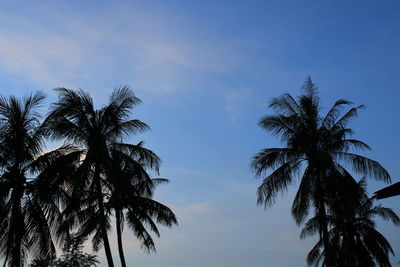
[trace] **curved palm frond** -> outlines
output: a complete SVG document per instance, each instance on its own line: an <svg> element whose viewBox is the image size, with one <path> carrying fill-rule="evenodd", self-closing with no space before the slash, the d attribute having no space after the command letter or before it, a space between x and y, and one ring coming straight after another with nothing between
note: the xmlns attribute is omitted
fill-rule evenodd
<svg viewBox="0 0 400 267"><path fill-rule="evenodd" d="M261 185L257 188L258 197L257 202L259 205L264 204L265 206L272 205L274 202L276 195L281 191L287 190L288 185L292 182L293 173L297 172L300 168L301 164L301 160L293 160L283 164L279 167L264 179Z"/></svg>

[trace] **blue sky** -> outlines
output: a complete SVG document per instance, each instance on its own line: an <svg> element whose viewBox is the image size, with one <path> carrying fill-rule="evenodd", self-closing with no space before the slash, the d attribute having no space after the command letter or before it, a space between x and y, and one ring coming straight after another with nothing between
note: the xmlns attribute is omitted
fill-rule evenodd
<svg viewBox="0 0 400 267"><path fill-rule="evenodd" d="M128 265L177 267L304 266L306 254L314 244L315 239L299 240L300 228L296 226L290 214L290 206L296 186L278 198L275 206L266 210L256 206L256 188L260 181L255 179L249 167L250 158L262 148L280 146L279 142L256 125L260 117L271 112L266 105L271 98L286 92L296 94L308 74L318 84L323 105L327 107L340 97L366 106L352 125L358 137L374 149L364 154L382 163L396 181L400 181L399 153L400 149L399 134L400 123L398 107L400 76L400 26L399 1L119 1L0 1L0 91L2 95L23 95L36 90L47 92L49 102L56 99L52 87L82 88L90 92L98 105L104 104L114 86L128 84L143 101L133 115L149 124L153 131L131 138L132 143L145 139L147 146L157 152L163 160L161 176L170 178L170 184L161 186L155 198L172 207L178 216L180 227L162 230L162 237L156 241L158 253L148 255L141 251L132 233L127 228L124 235ZM389 239L396 253L400 255L400 230L389 224L379 221L378 227ZM399 212L399 197L380 202ZM369 191L373 192L386 185L370 180ZM100 258L105 267L104 257L101 251ZM110 237L115 246L115 234ZM119 259L115 250L115 263Z"/></svg>

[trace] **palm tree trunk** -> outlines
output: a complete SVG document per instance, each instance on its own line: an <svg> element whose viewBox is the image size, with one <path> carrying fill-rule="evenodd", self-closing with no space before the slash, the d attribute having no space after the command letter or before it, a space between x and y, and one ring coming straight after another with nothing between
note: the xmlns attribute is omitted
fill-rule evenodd
<svg viewBox="0 0 400 267"><path fill-rule="evenodd" d="M118 249L121 263L121 267L126 267L126 263L123 250L122 238L121 219L122 213L121 215L121 210L117 209L116 210L116 227L117 231Z"/></svg>
<svg viewBox="0 0 400 267"><path fill-rule="evenodd" d="M114 265L111 250L107 234L107 231L105 227L104 220L101 226L101 231L105 252L107 258L108 266L110 267L114 267ZM103 203L101 203L102 204L99 204L100 211L103 215L104 214L104 210ZM100 207L101 205L101 209Z"/></svg>
<svg viewBox="0 0 400 267"><path fill-rule="evenodd" d="M21 200L23 193L23 188L17 187L14 191L12 195L13 202L12 215L11 221L13 233L12 233L14 241L14 246L11 252L11 256L10 267L22 267L21 256L21 248L23 236L24 223L23 216L21 209Z"/></svg>
<svg viewBox="0 0 400 267"><path fill-rule="evenodd" d="M321 176L320 174L318 178L317 176L316 192L317 206L317 211L319 219L320 228L319 232L321 240L322 238L324 248L325 266L329 267L333 266L333 264L329 243L329 237L327 219L325 204L323 189L323 188L321 184Z"/></svg>
<svg viewBox="0 0 400 267"><path fill-rule="evenodd" d="M320 219L320 223L321 227L320 232L320 238L322 238L324 247L325 265L326 267L330 267L334 265L333 264L330 247L329 242L329 236L327 222L327 218L326 214L325 203L321 201L318 208L318 212Z"/></svg>
<svg viewBox="0 0 400 267"><path fill-rule="evenodd" d="M105 226L105 212L104 208L103 197L100 181L100 177L98 173L98 169L96 165L96 171L95 176L97 191L97 199L99 207L99 211L101 215L101 222L100 226L101 234L103 241L105 252L107 258L108 266L110 267L114 267L114 265L110 246L107 234L107 230Z"/></svg>

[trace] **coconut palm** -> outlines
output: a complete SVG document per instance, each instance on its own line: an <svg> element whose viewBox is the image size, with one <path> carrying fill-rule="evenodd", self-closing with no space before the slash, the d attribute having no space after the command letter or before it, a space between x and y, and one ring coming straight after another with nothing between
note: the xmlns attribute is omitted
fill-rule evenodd
<svg viewBox="0 0 400 267"><path fill-rule="evenodd" d="M332 248L335 266L351 267L354 266L391 266L389 259L389 255L394 253L389 243L383 235L376 230L375 218L379 217L392 222L396 225L400 225L400 219L391 209L380 206L382 205L373 206L374 198L369 199L365 191L366 187L365 179L362 179L355 190L356 194L342 191L347 196L341 196L341 201L337 201L331 205L327 219L330 228L329 233L329 239L330 247ZM318 266L319 264L326 265L324 256L325 254L321 239L309 253L307 259L307 264ZM307 222L301 234L301 238L313 235L318 231L319 225L319 220L315 217Z"/></svg>
<svg viewBox="0 0 400 267"><path fill-rule="evenodd" d="M143 148L141 142L137 145L132 145L124 151L118 150L119 146L112 150L112 171L109 176L111 177L110 181L114 189L112 193L107 206L115 211L118 247L122 267L126 266L122 242L122 235L123 227L126 222L136 236L141 242L142 248L149 252L155 250L155 245L152 237L145 226L148 225L150 230L158 236L160 236L156 223L159 223L169 227L177 223L175 215L169 208L158 202L152 199L156 185L168 182L168 179L151 179L146 170L146 166L158 172L159 159L150 151ZM154 161L148 161L146 157L142 157L144 151L148 154L154 155Z"/></svg>
<svg viewBox="0 0 400 267"><path fill-rule="evenodd" d="M4 265L19 267L24 265L29 254L34 258L51 259L55 256L55 243L62 243L63 236L61 231L56 235L51 235L58 232L59 206L56 199L63 196L57 190L57 181L62 180L62 176L73 169L73 158L68 153L72 150L68 147L64 147L46 153L44 145L45 129L41 124L38 108L44 99L44 94L36 93L22 99L14 97L0 97L0 251L4 260Z"/></svg>
<svg viewBox="0 0 400 267"><path fill-rule="evenodd" d="M114 90L109 99L108 104L99 109L94 108L93 99L83 90L76 91L64 88L55 89L59 95L59 100L51 106L51 111L46 121L46 127L54 140L65 140L77 146L82 154L82 161L69 184L70 199L64 214L71 219L76 218L75 223L69 223L71 228L83 223L80 234L94 234L92 240L94 249L98 250L103 244L109 267L114 265L107 233L110 228L110 216L105 208L105 203L112 192L112 188L108 180L108 174L111 168L111 159L110 148L118 143L119 147L129 149L129 145L122 142L125 136L148 129L146 124L138 120L129 119L130 112L140 101L128 87L121 87ZM97 222L95 229L87 227L91 222Z"/></svg>
<svg viewBox="0 0 400 267"><path fill-rule="evenodd" d="M302 223L308 215L312 206L319 221L319 231L325 250L327 266L333 265L328 247L329 241L326 213L328 184L326 177L337 177L336 172L347 173L343 163L351 165L354 172L373 177L386 182L390 182L390 177L387 172L378 162L351 152L352 149L361 150L369 149L368 145L358 140L351 138L353 131L347 127L350 120L357 115L357 111L363 106L351 107L344 115L340 116L343 107L352 103L345 100L338 100L324 117L322 114L318 93L315 85L309 77L302 87L305 93L296 99L289 94L285 94L277 98L273 98L269 106L277 113L263 117L259 123L261 127L270 132L275 136L279 136L286 147L280 148L267 148L262 150L252 158L251 166L255 171L257 177L265 177L258 189L258 203L268 206L273 204L278 193L287 190L288 186L294 181L297 173L301 173L301 180L292 207L292 214L298 224ZM273 171L266 176L268 170Z"/></svg>

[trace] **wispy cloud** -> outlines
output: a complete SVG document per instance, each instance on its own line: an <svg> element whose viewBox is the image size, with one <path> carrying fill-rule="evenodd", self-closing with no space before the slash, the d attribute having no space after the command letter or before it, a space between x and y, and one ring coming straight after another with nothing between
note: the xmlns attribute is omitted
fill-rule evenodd
<svg viewBox="0 0 400 267"><path fill-rule="evenodd" d="M59 86L82 87L96 86L100 84L129 83L144 90L163 93L176 91L184 87L189 78L195 78L199 75L205 75L210 72L230 72L237 64L237 59L233 55L237 54L222 45L196 37L196 33L184 30L177 21L172 20L170 15L156 12L136 6L117 6L109 9L105 17L93 16L89 19L74 9L67 9L64 14L53 14L52 9L44 9L45 13L54 24L50 27L46 24L34 21L23 14L1 14L3 19L0 28L0 64L6 72L22 76L37 85L51 88ZM133 10L133 14L124 10Z"/></svg>
<svg viewBox="0 0 400 267"><path fill-rule="evenodd" d="M216 208L212 206L213 205L209 202L200 202L202 203L197 203L189 205L184 205L175 207L174 212L180 217L186 217L201 216L208 215L216 211Z"/></svg>
<svg viewBox="0 0 400 267"><path fill-rule="evenodd" d="M70 81L79 77L80 70L83 65L87 55L87 50L77 42L61 36L56 36L43 32L37 32L26 34L21 34L2 31L0 34L0 57L2 65L6 71L23 75L34 82L48 86L56 86L63 82Z"/></svg>
<svg viewBox="0 0 400 267"><path fill-rule="evenodd" d="M224 98L225 100L225 107L230 119L233 123L237 123L243 118L243 114L246 110L245 109L246 106L248 106L248 102L251 100L252 94L250 89L248 88L238 88L240 89L230 91L226 93Z"/></svg>

